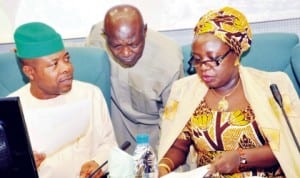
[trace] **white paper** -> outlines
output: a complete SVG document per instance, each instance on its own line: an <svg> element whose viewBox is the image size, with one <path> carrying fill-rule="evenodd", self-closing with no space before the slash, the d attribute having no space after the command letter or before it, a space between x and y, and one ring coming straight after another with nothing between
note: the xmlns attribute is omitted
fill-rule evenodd
<svg viewBox="0 0 300 178"><path fill-rule="evenodd" d="M112 178L130 178L134 177L135 167L134 160L132 156L127 153L123 151L119 148L116 147L111 150L108 161L108 166L109 176Z"/></svg>
<svg viewBox="0 0 300 178"><path fill-rule="evenodd" d="M190 171L182 172L172 172L162 177L163 178L200 178L202 177L207 173L208 169L208 165L207 165L205 166L204 166L194 169Z"/></svg>

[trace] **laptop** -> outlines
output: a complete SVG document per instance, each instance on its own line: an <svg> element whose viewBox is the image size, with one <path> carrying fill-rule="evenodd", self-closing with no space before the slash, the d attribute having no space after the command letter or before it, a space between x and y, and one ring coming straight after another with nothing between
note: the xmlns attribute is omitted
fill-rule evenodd
<svg viewBox="0 0 300 178"><path fill-rule="evenodd" d="M0 98L0 177L7 178L38 178L38 175L36 165L35 165L33 153L27 129L22 110L22 108L19 97L6 97L4 98Z"/></svg>

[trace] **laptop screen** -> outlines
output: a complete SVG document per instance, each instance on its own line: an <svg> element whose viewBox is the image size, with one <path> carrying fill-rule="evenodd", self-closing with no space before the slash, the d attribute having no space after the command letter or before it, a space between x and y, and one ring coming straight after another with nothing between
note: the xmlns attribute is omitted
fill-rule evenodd
<svg viewBox="0 0 300 178"><path fill-rule="evenodd" d="M34 160L33 154L29 137L20 102L19 97L6 97L4 98L0 98L0 177L11 178L27 177L30 178L38 178L38 175Z"/></svg>

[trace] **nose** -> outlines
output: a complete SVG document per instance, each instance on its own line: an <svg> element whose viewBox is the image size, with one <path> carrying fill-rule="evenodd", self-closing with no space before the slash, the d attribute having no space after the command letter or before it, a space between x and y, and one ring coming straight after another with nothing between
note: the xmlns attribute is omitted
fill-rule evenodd
<svg viewBox="0 0 300 178"><path fill-rule="evenodd" d="M132 51L130 47L128 46L123 46L122 50L121 51L121 55L125 57L129 57L132 53Z"/></svg>
<svg viewBox="0 0 300 178"><path fill-rule="evenodd" d="M210 67L209 63L200 63L199 65L198 63L198 68L203 71L211 69L211 65Z"/></svg>
<svg viewBox="0 0 300 178"><path fill-rule="evenodd" d="M61 66L62 70L63 73L68 73L72 72L73 68L73 67L72 63L68 62L63 62L62 64L62 68Z"/></svg>

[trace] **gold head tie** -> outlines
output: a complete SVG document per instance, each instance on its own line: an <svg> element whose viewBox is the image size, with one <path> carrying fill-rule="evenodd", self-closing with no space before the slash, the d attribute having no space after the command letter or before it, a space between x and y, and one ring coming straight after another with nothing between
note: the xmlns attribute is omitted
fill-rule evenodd
<svg viewBox="0 0 300 178"><path fill-rule="evenodd" d="M202 34L207 33L212 33L218 38L231 47L237 55L241 55L241 54L249 49L251 45L252 35L251 29L249 24L246 18L242 13L235 9L231 7L225 7L221 9L214 11L210 11L200 18L198 22L194 28L194 36L196 37Z"/></svg>

